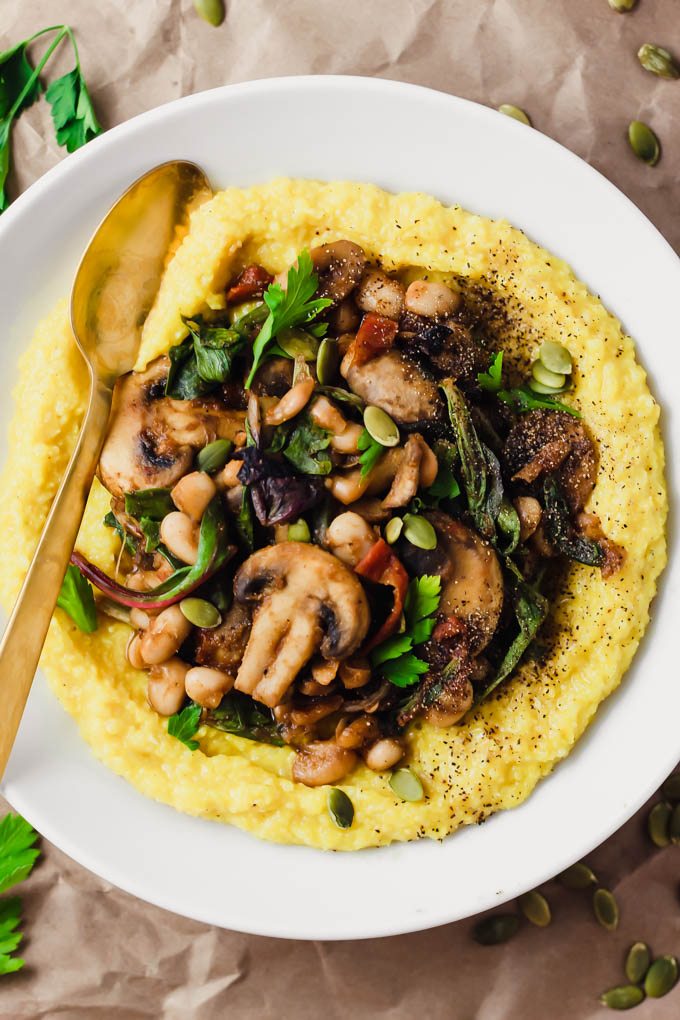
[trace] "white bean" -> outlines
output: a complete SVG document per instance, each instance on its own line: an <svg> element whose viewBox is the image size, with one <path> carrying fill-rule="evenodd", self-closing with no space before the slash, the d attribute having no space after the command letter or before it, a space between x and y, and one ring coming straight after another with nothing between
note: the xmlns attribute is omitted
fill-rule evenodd
<svg viewBox="0 0 680 1020"><path fill-rule="evenodd" d="M395 320L399 319L404 307L404 289L402 284L397 280L391 278L379 269L367 269L364 274L356 289L354 296L356 304L362 311L376 313Z"/></svg>
<svg viewBox="0 0 680 1020"><path fill-rule="evenodd" d="M142 635L136 631L131 634L126 647L126 656L128 661L133 668L140 670L146 668L146 663L143 658L141 652L141 639Z"/></svg>
<svg viewBox="0 0 680 1020"><path fill-rule="evenodd" d="M152 708L159 714L166 717L173 715L181 709L185 698L185 689L184 684L188 666L180 659L175 657L160 665L154 665L150 671L148 686L148 701Z"/></svg>
<svg viewBox="0 0 680 1020"><path fill-rule="evenodd" d="M326 532L326 541L331 552L340 560L350 566L355 566L370 550L377 540L374 531L366 521L359 515L351 511L347 511L337 516L329 525Z"/></svg>
<svg viewBox="0 0 680 1020"><path fill-rule="evenodd" d="M266 425L279 425L295 416L306 406L312 395L315 384L313 377L308 377L300 380L287 392L275 406L265 412L264 420Z"/></svg>
<svg viewBox="0 0 680 1020"><path fill-rule="evenodd" d="M189 669L185 677L185 692L195 702L206 708L216 708L219 704L223 695L233 688L234 677L218 669L201 666L197 666Z"/></svg>
<svg viewBox="0 0 680 1020"><path fill-rule="evenodd" d="M460 305L460 295L445 284L422 280L416 280L410 284L406 291L405 298L405 309L414 314L430 317L440 318L453 314Z"/></svg>
<svg viewBox="0 0 680 1020"><path fill-rule="evenodd" d="M162 663L174 656L188 636L192 626L182 613L178 605L172 605L164 610L153 620L141 639L140 651L145 663L153 665Z"/></svg>
<svg viewBox="0 0 680 1020"><path fill-rule="evenodd" d="M390 768L398 762L404 756L404 749L400 742L392 738L384 738L376 742L365 752L364 757L367 766L375 771L383 771Z"/></svg>
<svg viewBox="0 0 680 1020"><path fill-rule="evenodd" d="M176 511L169 514L162 520L160 528L160 538L172 554L187 564L194 564L197 559L199 531L194 521L186 514L180 511Z"/></svg>
<svg viewBox="0 0 680 1020"><path fill-rule="evenodd" d="M216 493L216 485L208 474L200 471L196 471L182 477L171 490L171 497L177 508L196 522L200 521L208 505Z"/></svg>

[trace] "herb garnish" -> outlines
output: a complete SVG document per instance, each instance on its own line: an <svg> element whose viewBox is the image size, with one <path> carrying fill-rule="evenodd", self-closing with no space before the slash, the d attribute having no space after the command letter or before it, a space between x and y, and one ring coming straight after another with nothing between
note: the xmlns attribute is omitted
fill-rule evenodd
<svg viewBox="0 0 680 1020"><path fill-rule="evenodd" d="M77 67L49 85L45 98L50 104L58 145L65 145L68 151L72 152L100 133L102 129L97 121L81 69L77 47L72 30L66 24L43 29L22 42L0 54L0 213L9 203L5 188L10 163L10 130L14 118L35 101L42 91L39 76L54 51L66 36L71 40ZM31 42L46 34L57 33L35 70L28 57L27 48Z"/></svg>
<svg viewBox="0 0 680 1020"><path fill-rule="evenodd" d="M222 698L219 706L207 713L206 724L243 738L277 746L285 746L285 742L281 737L276 723L264 707L247 695L233 690Z"/></svg>
<svg viewBox="0 0 680 1020"><path fill-rule="evenodd" d="M169 717L167 729L168 734L183 742L192 752L199 748L199 742L192 739L199 728L202 709L200 705L194 703L186 707L180 712Z"/></svg>
<svg viewBox="0 0 680 1020"><path fill-rule="evenodd" d="M519 632L512 642L495 674L487 685L475 698L475 705L485 699L512 671L516 667L547 615L548 609L548 601L538 590L540 576L533 586L527 583L511 561L506 560L506 565L512 569L513 577L510 593L516 620L519 626Z"/></svg>
<svg viewBox="0 0 680 1020"><path fill-rule="evenodd" d="M602 566L606 556L597 542L578 534L573 526L566 501L555 477L551 475L544 480L543 489L545 504L545 523L549 540L561 553L569 558L591 566Z"/></svg>
<svg viewBox="0 0 680 1020"><path fill-rule="evenodd" d="M429 667L425 661L413 654L412 649L428 640L434 628L436 621L433 615L438 608L441 592L441 577L434 575L424 575L409 582L404 608L406 626L404 632L390 637L375 649L371 656L371 662L374 667L380 667L380 672L392 683L400 687L410 686L418 682L420 676L428 671Z"/></svg>
<svg viewBox="0 0 680 1020"><path fill-rule="evenodd" d="M357 450L362 451L359 460L361 467L360 477L362 481L366 477L381 458L386 451L385 447L372 438L367 429L363 428L362 432L357 442Z"/></svg>
<svg viewBox="0 0 680 1020"><path fill-rule="evenodd" d="M498 399L509 405L517 413L524 413L534 409L560 410L578 418L582 417L577 410L548 396L542 396L535 393L527 385L509 390L500 390L497 394Z"/></svg>
<svg viewBox="0 0 680 1020"><path fill-rule="evenodd" d="M284 456L301 472L314 475L328 475L332 468L332 464L328 456L318 456L330 446L332 432L317 425L308 414L303 414L297 421L283 450Z"/></svg>
<svg viewBox="0 0 680 1020"><path fill-rule="evenodd" d="M77 565L70 564L67 568L57 601L57 605L70 615L80 629L86 633L93 633L97 628L98 624L97 613L92 586L82 574Z"/></svg>
<svg viewBox="0 0 680 1020"><path fill-rule="evenodd" d="M3 893L29 876L40 851L32 847L39 836L20 815L7 814L0 823L0 893ZM15 930L20 921L21 898L11 897L0 900L0 975L16 972L24 966L24 960L11 955L20 943L23 935Z"/></svg>
<svg viewBox="0 0 680 1020"><path fill-rule="evenodd" d="M272 342L279 331L299 326L306 326L311 334L318 339L325 335L327 325L323 323L308 325L320 312L332 304L331 300L323 298L311 300L318 287L318 276L313 271L313 264L309 252L305 249L298 255L297 264L292 265L288 271L286 291L277 283L270 284L264 292L264 302L269 310L269 314L253 344L253 364L245 384L246 388L250 388L255 374L263 358L268 354Z"/></svg>
<svg viewBox="0 0 680 1020"><path fill-rule="evenodd" d="M477 381L480 387L486 391L492 393L497 393L500 389L502 378L503 351L500 351L492 357L488 372L477 373Z"/></svg>

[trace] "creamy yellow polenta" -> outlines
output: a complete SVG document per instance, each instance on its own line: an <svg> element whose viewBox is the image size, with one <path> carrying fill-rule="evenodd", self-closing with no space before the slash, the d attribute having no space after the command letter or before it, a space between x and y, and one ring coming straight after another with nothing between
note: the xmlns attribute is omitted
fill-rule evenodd
<svg viewBox="0 0 680 1020"><path fill-rule="evenodd" d="M166 732L167 723L146 705L146 675L129 667L123 654L129 629L102 616L96 635L84 635L57 609L41 661L53 691L75 719L95 755L144 793L190 813L235 824L269 840L338 849L354 849L424 836L437 837L525 800L539 779L567 755L602 701L619 683L646 627L657 578L665 563L664 523L667 509L657 407L621 326L560 261L504 222L487 220L419 194L393 196L371 185L277 180L268 185L222 192L193 215L190 231L168 267L158 299L146 323L138 370L184 337L180 316L219 306L221 288L243 265L255 260L274 272L285 268L302 248L347 236L383 262L388 271L491 287L508 308L506 351L519 344L530 358L546 336L567 345L574 359L576 386L573 398L599 447L600 470L589 508L600 515L606 533L627 550L624 570L605 583L598 570L572 564L546 629L551 651L542 668L530 661L464 724L444 731L417 723L408 736L410 764L422 778L428 798L417 805L396 800L383 776L360 765L342 785L354 802L356 814L352 829L340 832L328 818L325 792L291 782L292 750L258 744L203 727L199 732L200 750L192 753ZM74 443L86 400L87 376L70 334L65 301L42 324L21 362L9 459L3 475L0 526L5 550L0 596L7 607L16 593ZM109 506L108 494L95 481L78 544L89 558L112 574L118 550L116 535L100 523Z"/></svg>

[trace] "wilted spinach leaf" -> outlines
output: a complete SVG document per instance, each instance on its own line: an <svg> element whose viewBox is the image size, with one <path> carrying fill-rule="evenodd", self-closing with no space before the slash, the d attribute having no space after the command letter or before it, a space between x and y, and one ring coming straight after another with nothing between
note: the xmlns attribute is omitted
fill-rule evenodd
<svg viewBox="0 0 680 1020"><path fill-rule="evenodd" d="M544 480L543 489L545 504L545 521L548 538L558 551L569 558L591 566L601 566L605 558L604 552L598 543L578 534L575 530L570 517L568 507L560 488L559 484L554 476L549 476Z"/></svg>
<svg viewBox="0 0 680 1020"><path fill-rule="evenodd" d="M519 576L514 576L510 584L510 593L516 620L519 626L519 632L512 642L491 681L475 698L475 703L481 702L508 676L518 664L548 614L548 601L538 590L538 586L531 586Z"/></svg>
<svg viewBox="0 0 680 1020"><path fill-rule="evenodd" d="M125 494L125 512L138 520L144 517L158 522L176 509L168 488L148 488Z"/></svg>
<svg viewBox="0 0 680 1020"><path fill-rule="evenodd" d="M205 723L223 731L254 741L271 744L275 746L285 746L285 741L281 738L278 727L266 708L255 701L249 695L233 690L225 695L217 708L207 712Z"/></svg>
<svg viewBox="0 0 680 1020"><path fill-rule="evenodd" d="M326 475L330 473L332 466L330 459L318 455L323 451L327 449L331 440L331 432L315 424L309 415L303 415L296 424L283 451L284 456L302 473L316 475Z"/></svg>

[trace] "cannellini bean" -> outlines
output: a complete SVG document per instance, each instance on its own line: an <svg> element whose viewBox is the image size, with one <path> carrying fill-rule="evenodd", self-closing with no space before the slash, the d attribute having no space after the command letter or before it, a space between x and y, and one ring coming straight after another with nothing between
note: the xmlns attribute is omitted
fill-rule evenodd
<svg viewBox="0 0 680 1020"><path fill-rule="evenodd" d="M339 665L339 660L335 659L326 660L321 657L318 657L310 662L310 671L314 681L320 685L325 686L331 683L335 678L337 674Z"/></svg>
<svg viewBox="0 0 680 1020"><path fill-rule="evenodd" d="M160 528L160 538L172 554L187 564L194 564L197 558L199 534L199 530L194 521L186 514L180 511L169 513L162 521Z"/></svg>
<svg viewBox="0 0 680 1020"><path fill-rule="evenodd" d="M369 524L359 515L351 511L346 511L335 518L328 527L326 533L326 543L330 551L343 562L353 567L368 553L377 540L375 533Z"/></svg>
<svg viewBox="0 0 680 1020"><path fill-rule="evenodd" d="M349 749L356 749L362 746L366 741L375 741L379 736L379 726L374 717L367 715L361 715L350 723L344 725L336 731L336 741L339 746Z"/></svg>
<svg viewBox="0 0 680 1020"><path fill-rule="evenodd" d="M141 652L141 639L142 635L138 632L134 632L128 641L126 648L126 656L128 661L133 668L141 670L146 668L146 663L143 658Z"/></svg>
<svg viewBox="0 0 680 1020"><path fill-rule="evenodd" d="M175 657L164 663L152 666L149 674L148 691L148 701L152 708L161 715L168 717L181 710L185 697L185 677L189 666L180 659Z"/></svg>
<svg viewBox="0 0 680 1020"><path fill-rule="evenodd" d="M264 418L266 425L279 425L295 416L306 406L312 395L315 384L313 377L308 377L300 380L288 391L274 407L266 411Z"/></svg>
<svg viewBox="0 0 680 1020"><path fill-rule="evenodd" d="M182 477L171 490L171 497L177 508L196 522L200 521L208 505L217 492L216 485L208 474L200 471L196 471Z"/></svg>
<svg viewBox="0 0 680 1020"><path fill-rule="evenodd" d="M337 746L334 741L318 741L308 745L298 753L293 764L292 773L294 780L309 786L314 787L336 782L345 777L353 768L357 760L355 752Z"/></svg>
<svg viewBox="0 0 680 1020"><path fill-rule="evenodd" d="M388 489L396 473L404 453L403 447L394 447L386 452L368 474L362 480L360 467L341 473L334 473L326 478L325 484L335 498L345 505L351 504L367 493L371 495Z"/></svg>
<svg viewBox="0 0 680 1020"><path fill-rule="evenodd" d="M174 569L165 561L158 569L150 570L145 570L137 569L133 573L129 574L126 580L126 586L135 591L148 591L160 584L169 577Z"/></svg>
<svg viewBox="0 0 680 1020"><path fill-rule="evenodd" d="M216 708L225 694L233 687L234 677L219 669L197 666L189 669L186 674L184 684L186 693L191 699L205 708Z"/></svg>
<svg viewBox="0 0 680 1020"><path fill-rule="evenodd" d="M371 678L371 669L368 659L359 658L345 660L341 662L338 673L341 681L346 689L354 689L359 688L367 684Z"/></svg>
<svg viewBox="0 0 680 1020"><path fill-rule="evenodd" d="M534 497L528 496L519 496L513 502L519 518L520 526L520 540L523 544L536 530L541 522L542 514L541 504Z"/></svg>
<svg viewBox="0 0 680 1020"><path fill-rule="evenodd" d="M421 488L427 488L433 484L437 477L439 465L436 456L425 440L421 440L421 446L422 456L420 464L420 479L419 483Z"/></svg>
<svg viewBox="0 0 680 1020"><path fill-rule="evenodd" d="M139 630L146 630L150 625L152 617L147 612L139 608L135 607L130 610L130 622L132 626Z"/></svg>
<svg viewBox="0 0 680 1020"><path fill-rule="evenodd" d="M332 435L330 444L332 449L341 454L353 454L358 452L358 442L363 430L361 425L357 423L349 423L340 435Z"/></svg>
<svg viewBox="0 0 680 1020"><path fill-rule="evenodd" d="M407 311L417 315L440 318L453 314L458 309L461 300L460 295L445 284L422 280L416 280L410 284L406 291L405 298L405 307Z"/></svg>
<svg viewBox="0 0 680 1020"><path fill-rule="evenodd" d="M363 311L379 314L395 320L399 319L404 307L404 288L399 281L391 278L379 269L367 269L362 277L354 293L355 303Z"/></svg>
<svg viewBox="0 0 680 1020"><path fill-rule="evenodd" d="M216 477L219 488L230 488L240 484L238 478L238 473L243 465L243 461L239 459L233 459L227 463L223 469Z"/></svg>
<svg viewBox="0 0 680 1020"><path fill-rule="evenodd" d="M172 605L161 612L153 621L142 637L140 646L141 654L145 662L150 665L160 664L174 656L188 636L192 626L182 613L178 605Z"/></svg>
<svg viewBox="0 0 680 1020"><path fill-rule="evenodd" d="M364 754L364 759L368 767L375 771L383 771L390 768L398 762L404 756L404 749L401 743L395 739L391 738L384 738L371 745Z"/></svg>
<svg viewBox="0 0 680 1020"><path fill-rule="evenodd" d="M317 425L330 431L337 435L341 435L347 427L348 422L337 407L328 399L324 395L316 399L311 406L309 412L312 419Z"/></svg>

